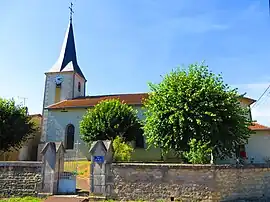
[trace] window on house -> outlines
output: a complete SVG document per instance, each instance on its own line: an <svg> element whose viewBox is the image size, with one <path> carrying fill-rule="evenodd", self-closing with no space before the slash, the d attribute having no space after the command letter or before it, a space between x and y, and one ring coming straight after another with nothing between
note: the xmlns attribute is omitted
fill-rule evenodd
<svg viewBox="0 0 270 202"><path fill-rule="evenodd" d="M68 126L67 124L66 133L66 149L73 149L74 147L74 137L75 129L74 125L70 124Z"/></svg>
<svg viewBox="0 0 270 202"><path fill-rule="evenodd" d="M144 148L144 141L143 130L140 130L136 137L136 146L135 144L136 148Z"/></svg>
<svg viewBox="0 0 270 202"><path fill-rule="evenodd" d="M81 84L82 83L78 82L78 91L81 92Z"/></svg>

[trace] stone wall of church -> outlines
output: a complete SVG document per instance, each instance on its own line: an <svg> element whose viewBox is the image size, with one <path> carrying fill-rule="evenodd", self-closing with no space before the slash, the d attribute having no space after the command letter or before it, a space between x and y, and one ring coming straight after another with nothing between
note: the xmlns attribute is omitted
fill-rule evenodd
<svg viewBox="0 0 270 202"><path fill-rule="evenodd" d="M41 130L42 134L41 132L41 137L40 142L46 142L47 136L46 138L47 134L47 128L48 114L48 110L46 109L43 110L43 115L42 126Z"/></svg>
<svg viewBox="0 0 270 202"><path fill-rule="evenodd" d="M68 109L64 111L58 110L49 110L48 114L47 135L47 141L61 141L65 142L66 130L67 125L72 124L74 125L75 129L74 142L78 141L81 143L80 146L79 156L83 158L88 157L89 155L88 149L85 144L80 138L80 130L79 128L80 122L82 118L86 111L87 110L83 108L79 108L77 109Z"/></svg>
<svg viewBox="0 0 270 202"><path fill-rule="evenodd" d="M48 111L46 130L46 135L47 133L46 141L61 141L65 142L66 130L67 125L69 124L73 124L75 128L75 135L74 139L76 143L77 139L81 144L80 145L80 152L79 156L82 158L86 157L90 158L88 150L88 148L84 142L80 139L80 131L79 126L83 116L86 112L87 109L82 108L79 108L75 109L66 109L65 111L59 110L50 110ZM135 107L135 108L138 112L138 117L143 120L143 112L140 107Z"/></svg>
<svg viewBox="0 0 270 202"><path fill-rule="evenodd" d="M70 72L62 72L60 73L46 73L46 77L44 95L44 108L50 105L54 104L55 98L55 90L56 86L55 81L56 76L59 75L63 76L63 82L61 88L61 100L69 99L72 98L73 94L73 78L74 74ZM46 142L47 140L49 124L48 121L48 110L44 109L43 114L43 118L41 142Z"/></svg>
<svg viewBox="0 0 270 202"><path fill-rule="evenodd" d="M45 88L44 97L44 107L46 107L52 104L54 104L55 94L55 90L56 86L55 81L56 76L59 75L63 76L63 82L61 88L61 100L69 99L72 98L73 92L73 73L71 72L63 72L59 73L47 73L46 76Z"/></svg>
<svg viewBox="0 0 270 202"><path fill-rule="evenodd" d="M77 98L75 97L85 96L84 92L85 88L85 83L84 79L77 74L75 74L74 87L74 97ZM80 93L78 89L78 84L80 82L81 86Z"/></svg>

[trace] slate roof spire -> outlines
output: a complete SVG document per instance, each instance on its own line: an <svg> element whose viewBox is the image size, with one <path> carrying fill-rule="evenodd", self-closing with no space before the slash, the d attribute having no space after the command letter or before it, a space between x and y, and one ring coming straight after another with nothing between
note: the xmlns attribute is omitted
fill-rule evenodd
<svg viewBox="0 0 270 202"><path fill-rule="evenodd" d="M71 2L70 11L70 21L66 32L61 51L59 57L57 61L54 65L49 72L58 72L69 71L73 71L77 73L82 77L85 79L85 78L78 64L77 60L75 43L73 27L72 20L72 14L74 13L72 9L73 4Z"/></svg>

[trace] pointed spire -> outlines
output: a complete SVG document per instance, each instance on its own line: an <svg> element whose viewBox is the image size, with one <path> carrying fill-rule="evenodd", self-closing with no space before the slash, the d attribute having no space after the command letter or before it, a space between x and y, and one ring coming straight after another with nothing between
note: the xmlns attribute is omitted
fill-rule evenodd
<svg viewBox="0 0 270 202"><path fill-rule="evenodd" d="M70 22L67 29L65 37L63 43L59 58L58 59L59 62L61 62L60 72L61 71L68 65L68 63L72 62L74 66L78 66L77 61L76 51L75 44L74 36L73 27L72 23Z"/></svg>
<svg viewBox="0 0 270 202"><path fill-rule="evenodd" d="M78 64L77 60L74 35L73 29L72 18L72 14L74 13L72 9L73 4L71 2L70 11L70 20L65 36L60 54L58 59L54 66L53 66L49 72L57 72L70 71L74 71L76 72L85 79L85 78Z"/></svg>

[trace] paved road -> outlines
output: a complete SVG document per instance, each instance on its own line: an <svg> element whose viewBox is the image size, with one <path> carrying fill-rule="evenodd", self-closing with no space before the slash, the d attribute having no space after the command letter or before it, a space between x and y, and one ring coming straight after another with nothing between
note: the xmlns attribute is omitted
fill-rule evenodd
<svg viewBox="0 0 270 202"><path fill-rule="evenodd" d="M48 197L45 201L46 202L80 202L89 201L85 198L73 196L52 196Z"/></svg>
<svg viewBox="0 0 270 202"><path fill-rule="evenodd" d="M80 189L89 191L90 189L90 179L88 178L83 178L77 177L76 181L77 179L77 188L81 188Z"/></svg>

